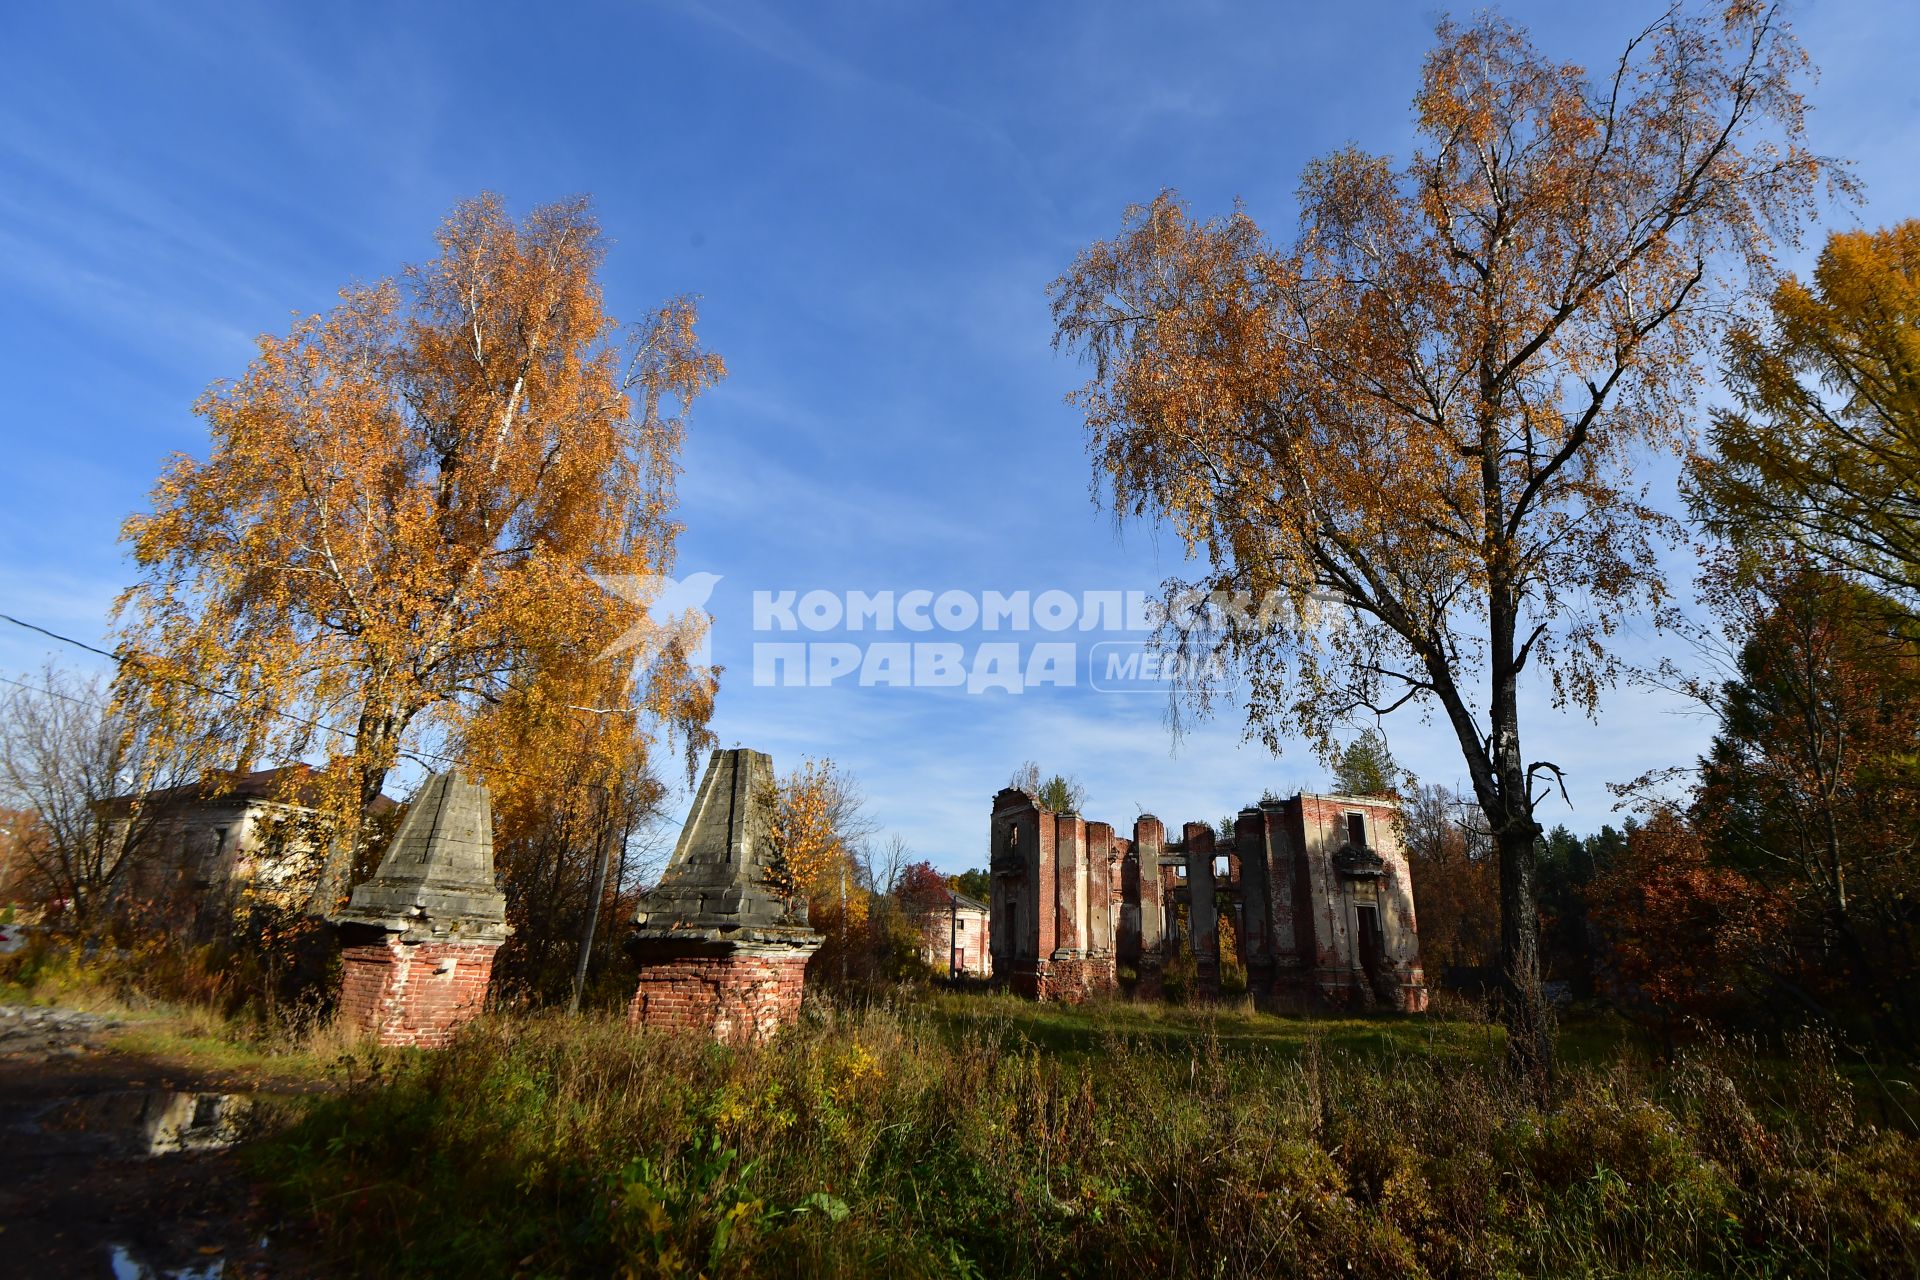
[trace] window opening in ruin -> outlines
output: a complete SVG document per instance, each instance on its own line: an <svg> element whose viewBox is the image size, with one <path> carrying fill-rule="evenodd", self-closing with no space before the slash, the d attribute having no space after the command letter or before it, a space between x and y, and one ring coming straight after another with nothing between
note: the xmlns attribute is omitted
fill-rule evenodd
<svg viewBox="0 0 1920 1280"><path fill-rule="evenodd" d="M202 887L209 886L222 873L228 841L229 827L215 827L212 832L212 848L197 882Z"/></svg>
<svg viewBox="0 0 1920 1280"><path fill-rule="evenodd" d="M1362 813L1353 812L1346 815L1349 843L1356 848L1363 848L1367 846L1365 826L1365 817Z"/></svg>
<svg viewBox="0 0 1920 1280"><path fill-rule="evenodd" d="M1213 869L1216 877L1225 877L1230 875L1230 858L1225 855L1215 856Z"/></svg>

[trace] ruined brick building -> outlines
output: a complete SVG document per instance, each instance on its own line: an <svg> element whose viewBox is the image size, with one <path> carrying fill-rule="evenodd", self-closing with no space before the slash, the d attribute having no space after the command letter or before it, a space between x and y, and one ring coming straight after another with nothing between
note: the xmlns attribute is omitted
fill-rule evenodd
<svg viewBox="0 0 1920 1280"><path fill-rule="evenodd" d="M1396 836L1397 805L1383 798L1302 794L1241 809L1228 839L1206 823L1187 823L1172 841L1158 817L1141 815L1126 839L1107 823L1047 810L1027 792L1007 788L995 797L991 822L991 951L994 978L1032 998L1073 1000L1117 986L1122 969L1132 971L1141 994L1157 994L1165 966L1181 949L1191 956L1198 993L1212 996L1219 991L1221 920L1230 922L1234 956L1246 970L1248 991L1261 1004L1277 1008L1372 1005L1418 1011L1426 1007L1410 873Z"/></svg>

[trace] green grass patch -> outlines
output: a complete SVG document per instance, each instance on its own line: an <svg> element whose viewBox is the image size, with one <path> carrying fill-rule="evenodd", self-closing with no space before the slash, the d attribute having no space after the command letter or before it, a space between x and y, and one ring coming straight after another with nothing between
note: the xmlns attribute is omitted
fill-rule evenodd
<svg viewBox="0 0 1920 1280"><path fill-rule="evenodd" d="M324 1015L322 1001L268 1005L237 999L215 949L155 943L131 949L94 946L40 936L20 952L0 959L0 1004L57 1007L110 1016L122 1024L104 1035L108 1051L151 1058L189 1073L240 1073L306 1083L323 1079L355 1055L376 1056L360 1036Z"/></svg>
<svg viewBox="0 0 1920 1280"><path fill-rule="evenodd" d="M1250 1002L1212 1005L1179 1005L1099 998L1080 1005L1041 1004L1011 995L962 995L939 993L928 1004L933 1021L960 1035L976 1032L1010 1035L1060 1057L1109 1053L1116 1043L1165 1051L1184 1051L1203 1041L1228 1054L1263 1053L1296 1056L1311 1047L1368 1056L1409 1054L1458 1060L1491 1061L1504 1049L1504 1031L1487 1021L1392 1014L1336 1016L1281 1015L1255 1010Z"/></svg>
<svg viewBox="0 0 1920 1280"><path fill-rule="evenodd" d="M265 1040L246 1027L230 1023L209 1024L198 1017L165 1010L132 1014L125 1025L109 1033L104 1047L110 1052L152 1059L189 1073L239 1075L251 1078L304 1082L321 1082L340 1070L343 1056L354 1051L328 1034L316 1038L319 1043Z"/></svg>

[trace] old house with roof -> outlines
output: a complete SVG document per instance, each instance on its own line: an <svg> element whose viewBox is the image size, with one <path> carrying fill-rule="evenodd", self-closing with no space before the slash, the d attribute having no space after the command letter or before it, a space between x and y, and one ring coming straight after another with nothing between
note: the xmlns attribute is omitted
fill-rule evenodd
<svg viewBox="0 0 1920 1280"><path fill-rule="evenodd" d="M989 976L991 965L989 942L990 909L988 905L952 889L944 891L941 905L922 919L922 958L935 972L957 977L983 978Z"/></svg>
<svg viewBox="0 0 1920 1280"><path fill-rule="evenodd" d="M198 783L132 796L115 797L104 805L102 816L119 841L137 839L139 847L127 860L120 892L136 900L164 904L195 913L232 908L245 890L272 898L301 891L322 853L319 824L323 774L306 763L267 769L214 775ZM372 816L387 817L399 806L384 794L375 801Z"/></svg>

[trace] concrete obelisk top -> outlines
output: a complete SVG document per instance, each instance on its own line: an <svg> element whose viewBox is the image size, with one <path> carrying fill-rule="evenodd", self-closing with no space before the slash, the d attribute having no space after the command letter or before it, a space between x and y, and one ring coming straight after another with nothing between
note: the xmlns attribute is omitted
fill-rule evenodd
<svg viewBox="0 0 1920 1280"><path fill-rule="evenodd" d="M806 927L804 916L796 919L787 902L769 881L774 856L771 842L776 799L775 780L770 756L748 749L714 750L662 881L642 901L635 917L634 944L716 943L817 946L819 937Z"/></svg>
<svg viewBox="0 0 1920 1280"><path fill-rule="evenodd" d="M507 936L504 895L496 888L490 803L486 789L450 771L432 776L413 801L374 876L354 889L347 907L332 922L348 929L376 928L409 942L442 939L499 943Z"/></svg>

